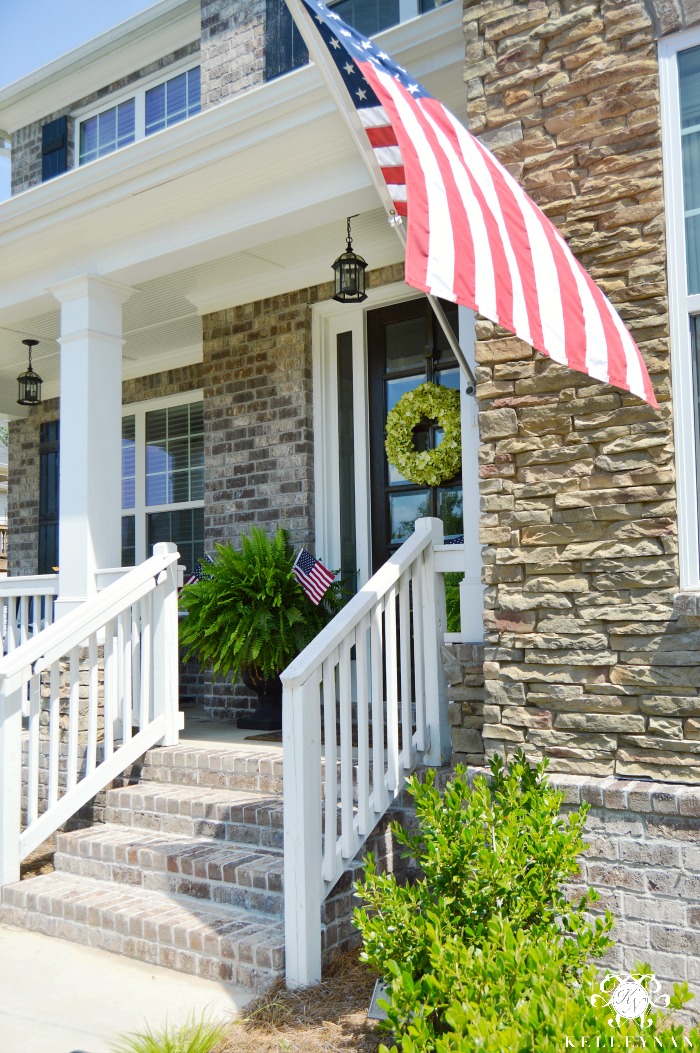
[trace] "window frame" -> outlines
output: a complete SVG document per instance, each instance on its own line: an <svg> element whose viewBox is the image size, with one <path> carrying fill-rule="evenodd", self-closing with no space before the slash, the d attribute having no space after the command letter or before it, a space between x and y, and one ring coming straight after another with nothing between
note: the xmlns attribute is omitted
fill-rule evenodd
<svg viewBox="0 0 700 1053"><path fill-rule="evenodd" d="M203 389L194 390L149 400L122 405L122 418L134 416L135 432L134 444L135 448L135 482L134 507L129 509L121 508L121 520L126 516L134 515L135 559L136 566L148 558L147 545L147 516L151 513L169 511L180 511L204 507L204 499L200 500L156 505L146 505L146 414L153 411L203 401Z"/></svg>
<svg viewBox="0 0 700 1053"><path fill-rule="evenodd" d="M661 112L662 156L666 225L667 267L677 505L678 517L680 590L700 590L700 516L698 508L700 481L698 477L697 440L700 424L696 412L692 330L694 316L700 315L700 294L688 294L683 188L682 147L678 54L700 45L700 26L660 40L658 47Z"/></svg>
<svg viewBox="0 0 700 1053"><path fill-rule="evenodd" d="M112 108L134 99L135 108L134 119L134 141L110 153L118 152L128 146L166 130L169 126L146 136L145 99L147 91L164 83L182 74L201 66L201 58L198 54L179 61L167 67L167 71L161 70L134 83L124 90L107 95L89 106L76 110L72 115L73 122L75 167L79 168L94 161L80 163L80 137L82 124L87 121Z"/></svg>

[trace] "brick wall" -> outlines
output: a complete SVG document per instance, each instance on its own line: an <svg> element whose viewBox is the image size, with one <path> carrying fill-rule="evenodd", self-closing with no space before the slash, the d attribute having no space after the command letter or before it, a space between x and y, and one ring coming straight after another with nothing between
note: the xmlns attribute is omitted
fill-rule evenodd
<svg viewBox="0 0 700 1053"><path fill-rule="evenodd" d="M244 4L238 0L201 0L201 75L202 109L206 109L263 81L264 65L264 44L265 0L248 0Z"/></svg>
<svg viewBox="0 0 700 1053"><path fill-rule="evenodd" d="M465 0L469 123L561 230L579 259L616 305L642 350L661 406L658 412L621 392L559 367L489 322L477 322L478 397L480 401L482 533L486 597L485 701L487 750L507 754L519 746L534 758L548 754L552 771L637 776L680 782L700 782L700 619L695 608L673 606L679 586L671 403L657 56L653 23L642 0L621 4L607 0L538 0L514 7L495 0Z"/></svg>
<svg viewBox="0 0 700 1053"><path fill-rule="evenodd" d="M12 137L11 174L11 194L18 194L41 182L42 159L41 155L42 127L56 118L93 105L113 94L120 93L143 78L165 71L167 67L188 57L197 55L199 51L199 41L194 41L189 45L136 71L128 74L111 84L15 132ZM74 121L68 121L68 163L69 169L76 164L74 134Z"/></svg>

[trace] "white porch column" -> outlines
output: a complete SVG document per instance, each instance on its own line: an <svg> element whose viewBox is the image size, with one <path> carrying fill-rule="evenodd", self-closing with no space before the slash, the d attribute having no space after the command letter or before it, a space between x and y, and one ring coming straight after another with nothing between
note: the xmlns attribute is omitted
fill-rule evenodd
<svg viewBox="0 0 700 1053"><path fill-rule="evenodd" d="M59 554L59 591L55 614L59 618L96 591L95 570L102 568L119 566L121 561L121 427L122 379L122 306L135 290L93 275L83 275L53 287L51 291L61 305L60 419Z"/></svg>
<svg viewBox="0 0 700 1053"><path fill-rule="evenodd" d="M462 472L463 488L465 576L460 584L461 634L463 640L476 643L484 639L483 615L484 607L484 586L481 581L482 556L479 535L480 505L478 463L479 440L478 417L478 405L474 396L462 394ZM472 310L459 306L459 334L460 344L474 372L476 371L475 352L475 316ZM466 385L466 376L462 374L462 392Z"/></svg>

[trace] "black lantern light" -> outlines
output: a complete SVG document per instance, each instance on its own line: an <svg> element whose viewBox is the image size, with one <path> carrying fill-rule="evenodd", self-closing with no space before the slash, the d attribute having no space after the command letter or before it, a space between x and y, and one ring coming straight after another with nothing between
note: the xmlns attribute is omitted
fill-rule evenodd
<svg viewBox="0 0 700 1053"><path fill-rule="evenodd" d="M348 217L347 222L347 243L346 250L336 260L333 265L335 276L335 294L333 299L343 303L358 303L364 301L367 297L365 290L365 271L368 265L364 259L352 250L351 219L356 217Z"/></svg>
<svg viewBox="0 0 700 1053"><path fill-rule="evenodd" d="M19 405L28 406L33 406L41 403L41 392L42 378L32 369L32 348L40 342L33 339L26 339L21 342L27 346L29 360L28 369L17 378L18 382L18 397L17 401Z"/></svg>

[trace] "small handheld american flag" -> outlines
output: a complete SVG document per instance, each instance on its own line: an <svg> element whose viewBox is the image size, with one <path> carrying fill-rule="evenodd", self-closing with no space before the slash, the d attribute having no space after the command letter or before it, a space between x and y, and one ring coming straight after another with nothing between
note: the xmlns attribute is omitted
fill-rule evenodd
<svg viewBox="0 0 700 1053"><path fill-rule="evenodd" d="M318 560L305 549L301 549L295 560L291 571L310 600L316 605L318 604L333 581L335 576Z"/></svg>

